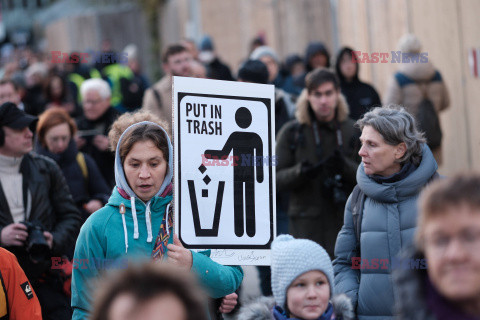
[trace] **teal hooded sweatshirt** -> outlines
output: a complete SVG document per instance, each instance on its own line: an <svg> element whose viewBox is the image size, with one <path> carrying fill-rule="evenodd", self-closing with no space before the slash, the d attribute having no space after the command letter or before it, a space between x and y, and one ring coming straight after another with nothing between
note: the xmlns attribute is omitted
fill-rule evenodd
<svg viewBox="0 0 480 320"><path fill-rule="evenodd" d="M82 227L76 243L74 258L74 268L72 274L72 297L73 319L88 319L92 300L95 294L95 283L101 273L113 269L126 268L129 263L149 260L164 216L172 200L171 189L171 184L173 169L173 149L167 134L162 128L167 137L169 149L168 170L162 186L156 196L146 203L138 199L127 183L119 155L119 146L123 137L131 128L149 122L141 122L128 127L120 138L116 149L115 170L116 186L107 204L88 218ZM210 251L200 252L192 252L192 270L196 273L201 284L212 298L219 298L234 292L240 285L243 279L243 272L240 266L222 266L209 258ZM122 216L119 209L125 205L125 212ZM169 235L169 243L173 243L173 236Z"/></svg>

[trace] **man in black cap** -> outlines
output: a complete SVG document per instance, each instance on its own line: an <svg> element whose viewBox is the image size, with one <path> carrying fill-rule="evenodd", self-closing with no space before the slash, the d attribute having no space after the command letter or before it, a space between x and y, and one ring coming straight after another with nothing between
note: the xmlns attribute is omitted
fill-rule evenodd
<svg viewBox="0 0 480 320"><path fill-rule="evenodd" d="M30 128L38 118L26 114L13 103L7 102L0 106L0 245L15 254L38 296L42 309L43 319L71 319L71 313L69 298L61 292L63 284L58 274L53 273L50 269L52 257L59 257L65 254L67 250L74 242L78 233L80 225L80 214L74 203L63 175L60 169L53 160L31 152L33 135ZM27 285L24 290L27 297L32 294Z"/></svg>

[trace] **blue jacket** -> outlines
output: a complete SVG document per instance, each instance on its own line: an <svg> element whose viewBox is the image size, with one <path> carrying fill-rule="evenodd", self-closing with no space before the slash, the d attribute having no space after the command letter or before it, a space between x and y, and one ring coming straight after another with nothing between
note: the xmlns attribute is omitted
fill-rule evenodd
<svg viewBox="0 0 480 320"><path fill-rule="evenodd" d="M146 203L137 198L127 183L117 150L115 167L116 185L107 205L90 216L82 227L76 244L74 258L74 267L72 275L72 297L73 319L86 319L90 310L90 303L92 299L94 282L103 270L125 268L128 263L149 260L154 247L156 237L168 205L172 199L172 195L168 195L168 189L171 183L173 151L169 142L169 166L164 182L156 196ZM243 272L241 267L224 266L210 260L209 251L201 253L192 252L192 270L197 274L201 284L213 298L220 298L235 291L239 286L243 278ZM119 209L122 203L125 207L124 222ZM168 244L173 242L173 237L169 236ZM150 218L145 213L150 210ZM124 135L119 139L119 145Z"/></svg>
<svg viewBox="0 0 480 320"><path fill-rule="evenodd" d="M350 195L345 208L344 224L338 236L335 249L334 271L335 275L335 293L345 293L351 298L359 319L393 319L394 295L391 274L391 267L392 259L403 249L411 245L416 228L417 214L417 199L420 192L437 170L437 164L429 148L424 145L422 160L418 168L403 179L398 182L379 184L365 174L363 163L359 167L357 173L357 183L366 196L361 224L360 243L360 255L362 260L353 263L352 258L357 256L356 249L357 242L354 231Z"/></svg>

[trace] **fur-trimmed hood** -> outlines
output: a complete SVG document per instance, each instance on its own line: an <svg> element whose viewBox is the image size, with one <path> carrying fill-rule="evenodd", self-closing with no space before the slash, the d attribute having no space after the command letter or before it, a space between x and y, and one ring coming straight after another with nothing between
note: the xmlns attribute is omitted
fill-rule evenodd
<svg viewBox="0 0 480 320"><path fill-rule="evenodd" d="M296 118L300 124L304 124L311 125L311 118L309 114L308 107L309 109L308 94L307 89L303 89L303 90L298 98L297 103L297 109L295 115ZM348 104L344 96L340 93L336 114L336 120L340 122L344 121L348 118L349 114L349 109Z"/></svg>
<svg viewBox="0 0 480 320"><path fill-rule="evenodd" d="M243 306L239 311L238 315L237 320L274 320L273 316L272 311L275 305L275 301L273 297L267 297L263 296ZM355 316L354 314L353 307L349 298L344 294L339 295L335 295L331 300L333 307L336 320L353 320Z"/></svg>

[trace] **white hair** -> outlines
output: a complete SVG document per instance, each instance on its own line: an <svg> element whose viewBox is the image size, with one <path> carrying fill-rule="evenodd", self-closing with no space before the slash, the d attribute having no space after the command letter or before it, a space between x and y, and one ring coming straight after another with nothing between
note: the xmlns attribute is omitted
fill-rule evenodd
<svg viewBox="0 0 480 320"><path fill-rule="evenodd" d="M124 48L123 53L129 58L127 59L138 60L138 47L134 44L129 44Z"/></svg>
<svg viewBox="0 0 480 320"><path fill-rule="evenodd" d="M91 79L85 80L82 84L80 90L82 98L84 98L87 92L93 90L94 90L99 94L102 99L107 99L111 97L111 90L109 84L104 80L97 78L93 78Z"/></svg>

